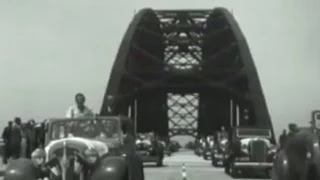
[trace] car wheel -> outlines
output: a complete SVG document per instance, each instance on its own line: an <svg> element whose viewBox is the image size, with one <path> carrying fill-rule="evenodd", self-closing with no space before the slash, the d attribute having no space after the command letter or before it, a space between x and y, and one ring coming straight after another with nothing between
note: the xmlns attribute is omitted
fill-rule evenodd
<svg viewBox="0 0 320 180"><path fill-rule="evenodd" d="M163 158L160 156L159 155L157 162L156 163L157 167L162 167L163 165Z"/></svg>
<svg viewBox="0 0 320 180"><path fill-rule="evenodd" d="M211 162L212 160L212 165L216 167L217 167L217 163L216 159L212 157L212 158Z"/></svg>
<svg viewBox="0 0 320 180"><path fill-rule="evenodd" d="M238 169L234 167L234 165L232 162L230 165L229 173L232 178L238 178Z"/></svg>
<svg viewBox="0 0 320 180"><path fill-rule="evenodd" d="M227 163L225 167L224 165L224 172L229 175L230 175L230 170L229 163Z"/></svg>
<svg viewBox="0 0 320 180"><path fill-rule="evenodd" d="M215 160L216 159L212 160L212 166L217 167L218 165L217 161Z"/></svg>
<svg viewBox="0 0 320 180"><path fill-rule="evenodd" d="M265 177L269 179L272 177L272 172L273 174L272 168L269 168L265 170Z"/></svg>
<svg viewBox="0 0 320 180"><path fill-rule="evenodd" d="M169 151L167 155L170 156L172 155L171 151Z"/></svg>

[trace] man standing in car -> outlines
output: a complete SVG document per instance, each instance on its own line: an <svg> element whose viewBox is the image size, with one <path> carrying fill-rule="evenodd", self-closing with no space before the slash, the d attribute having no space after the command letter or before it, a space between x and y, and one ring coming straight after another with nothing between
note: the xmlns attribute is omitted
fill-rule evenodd
<svg viewBox="0 0 320 180"><path fill-rule="evenodd" d="M68 118L88 117L93 117L94 115L94 114L91 109L88 108L85 104L85 97L82 93L78 93L75 95L75 99L76 105L71 106L67 111L66 116Z"/></svg>

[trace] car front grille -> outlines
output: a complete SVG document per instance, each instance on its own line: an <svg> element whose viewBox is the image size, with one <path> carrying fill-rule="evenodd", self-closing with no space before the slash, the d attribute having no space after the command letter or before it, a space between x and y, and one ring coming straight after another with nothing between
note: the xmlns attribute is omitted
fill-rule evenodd
<svg viewBox="0 0 320 180"><path fill-rule="evenodd" d="M137 144L136 146L137 150L141 151L145 151L149 150L149 145L145 144Z"/></svg>
<svg viewBox="0 0 320 180"><path fill-rule="evenodd" d="M73 157L76 153L79 153L79 150L73 148L67 147L66 150L67 158ZM60 158L58 159L62 158L63 154L63 148L58 148L60 149L56 149L55 152L54 150L52 154L56 157Z"/></svg>
<svg viewBox="0 0 320 180"><path fill-rule="evenodd" d="M249 144L249 148L248 146L249 151L250 161L255 162L266 162L267 159L268 149L266 142L262 140L252 140Z"/></svg>

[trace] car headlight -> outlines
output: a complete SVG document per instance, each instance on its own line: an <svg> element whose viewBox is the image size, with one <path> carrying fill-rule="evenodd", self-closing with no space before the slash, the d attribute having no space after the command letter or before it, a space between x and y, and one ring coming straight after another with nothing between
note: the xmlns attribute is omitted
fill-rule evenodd
<svg viewBox="0 0 320 180"><path fill-rule="evenodd" d="M242 144L241 147L242 150L247 150L248 149L248 145L246 144Z"/></svg>
<svg viewBox="0 0 320 180"><path fill-rule="evenodd" d="M210 147L213 147L214 146L214 142L212 141L210 141Z"/></svg>
<svg viewBox="0 0 320 180"><path fill-rule="evenodd" d="M245 153L248 153L248 145L246 144L242 144L241 146L241 150Z"/></svg>
<svg viewBox="0 0 320 180"><path fill-rule="evenodd" d="M32 152L31 156L31 160L33 161L36 166L40 165L45 163L46 156L46 152L42 149L36 149L36 150Z"/></svg>
<svg viewBox="0 0 320 180"><path fill-rule="evenodd" d="M275 148L270 148L268 152L269 154L273 154L276 153L277 149Z"/></svg>
<svg viewBox="0 0 320 180"><path fill-rule="evenodd" d="M92 155L88 156L86 156L86 159L88 163L93 164L97 162L98 158L98 156Z"/></svg>
<svg viewBox="0 0 320 180"><path fill-rule="evenodd" d="M89 164L93 164L97 162L99 157L99 155L97 151L98 150L92 149L87 149L84 153L85 159Z"/></svg>
<svg viewBox="0 0 320 180"><path fill-rule="evenodd" d="M221 147L221 151L224 152L226 151L226 147Z"/></svg>

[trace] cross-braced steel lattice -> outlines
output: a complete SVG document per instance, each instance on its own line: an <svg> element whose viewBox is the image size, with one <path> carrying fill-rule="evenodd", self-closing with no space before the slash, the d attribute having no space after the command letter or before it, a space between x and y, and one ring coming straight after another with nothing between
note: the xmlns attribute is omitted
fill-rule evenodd
<svg viewBox="0 0 320 180"><path fill-rule="evenodd" d="M186 94L180 94L168 93L168 98L167 105L168 109L169 129L169 136L182 135L187 135L196 136L197 134L197 125L198 115L199 99L199 95L198 93Z"/></svg>
<svg viewBox="0 0 320 180"><path fill-rule="evenodd" d="M163 33L165 47L164 52L164 61L168 66L171 70L173 68L177 70L188 70L192 69L196 67L200 67L202 56L202 51L201 47L204 36L204 30L206 19L210 11L206 12L207 11L199 12L190 12L186 11L182 12L167 12L159 11L158 16L160 20Z"/></svg>

